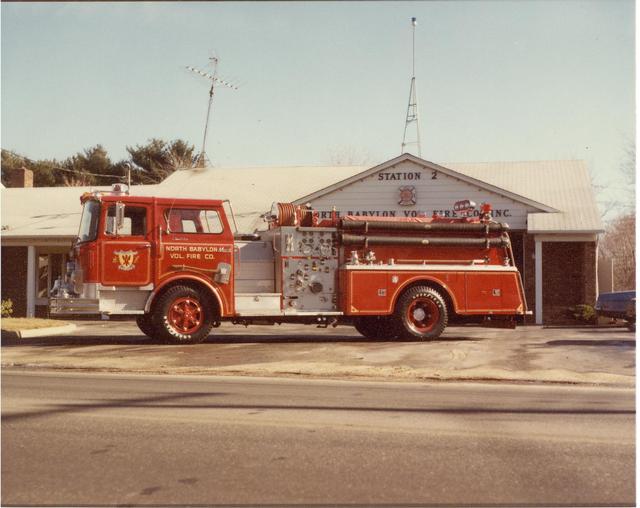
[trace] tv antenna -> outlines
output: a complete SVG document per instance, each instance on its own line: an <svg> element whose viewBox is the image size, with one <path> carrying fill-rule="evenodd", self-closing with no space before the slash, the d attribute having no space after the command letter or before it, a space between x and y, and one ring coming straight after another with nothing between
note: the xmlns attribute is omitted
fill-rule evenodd
<svg viewBox="0 0 640 508"><path fill-rule="evenodd" d="M208 128L213 102L215 86L220 85L236 90L240 87L217 77L218 57L209 57L210 63L213 67L213 75L190 66L185 66L188 70L205 78L211 82L204 132L202 148L195 161L194 166L200 168L206 167L209 161L205 151L208 129Z"/></svg>
<svg viewBox="0 0 640 508"><path fill-rule="evenodd" d="M418 106L416 90L415 65L415 28L417 24L417 17L411 17L412 29L412 44L413 48L412 57L412 74L407 112L403 138L401 148L401 154L405 153L405 149L407 145L413 144L417 145L417 154L420 158L421 156L420 133L418 115ZM416 136L415 141L407 141L407 132L412 123L415 123L416 129Z"/></svg>

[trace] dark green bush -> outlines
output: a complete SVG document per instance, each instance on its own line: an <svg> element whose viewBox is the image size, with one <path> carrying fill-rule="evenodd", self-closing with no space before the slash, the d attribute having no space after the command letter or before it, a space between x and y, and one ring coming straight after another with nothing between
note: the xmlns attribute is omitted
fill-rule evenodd
<svg viewBox="0 0 640 508"><path fill-rule="evenodd" d="M588 304L579 304L568 308L568 313L577 321L590 324L595 324L597 320L596 312L593 306Z"/></svg>
<svg viewBox="0 0 640 508"><path fill-rule="evenodd" d="M12 301L11 299L1 300L1 317L10 317L13 312L13 306Z"/></svg>

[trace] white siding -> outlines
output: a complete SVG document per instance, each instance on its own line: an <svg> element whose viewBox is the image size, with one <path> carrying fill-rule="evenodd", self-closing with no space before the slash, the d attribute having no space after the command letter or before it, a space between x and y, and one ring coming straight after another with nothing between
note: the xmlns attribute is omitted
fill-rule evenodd
<svg viewBox="0 0 640 508"><path fill-rule="evenodd" d="M490 203L495 211L496 220L507 223L514 229L527 230L527 214L538 210L487 190L476 187L456 178L425 168L410 161L403 161L391 168L385 169L322 196L312 201L312 206L319 211L330 212L334 206L340 214L371 215L404 217L419 214L430 216L436 211L441 214L448 213L453 216L453 206L455 201L469 199L476 202L478 206L484 202ZM416 205L406 206L400 204L400 187L415 187Z"/></svg>

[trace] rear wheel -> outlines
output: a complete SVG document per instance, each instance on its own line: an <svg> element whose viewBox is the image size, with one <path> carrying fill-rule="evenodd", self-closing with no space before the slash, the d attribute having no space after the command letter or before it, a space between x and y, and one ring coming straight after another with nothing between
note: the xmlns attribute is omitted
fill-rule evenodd
<svg viewBox="0 0 640 508"><path fill-rule="evenodd" d="M409 338L415 338L423 340L436 338L440 336L448 323L448 315L445 302L439 291L427 286L416 286L406 291L399 300L396 310L396 316L402 326L403 334Z"/></svg>
<svg viewBox="0 0 640 508"><path fill-rule="evenodd" d="M390 339L397 338L399 335L401 330L394 316L362 316L356 318L354 321L354 326L359 333L368 338L375 339Z"/></svg>
<svg viewBox="0 0 640 508"><path fill-rule="evenodd" d="M155 329L153 323L151 314L144 314L136 316L136 322L140 330L148 337L153 338L155 334Z"/></svg>
<svg viewBox="0 0 640 508"><path fill-rule="evenodd" d="M206 339L212 327L214 319L214 310L209 298L193 288L185 286L176 286L171 288L159 298L153 313L153 324L159 336L166 341L174 343L199 343Z"/></svg>

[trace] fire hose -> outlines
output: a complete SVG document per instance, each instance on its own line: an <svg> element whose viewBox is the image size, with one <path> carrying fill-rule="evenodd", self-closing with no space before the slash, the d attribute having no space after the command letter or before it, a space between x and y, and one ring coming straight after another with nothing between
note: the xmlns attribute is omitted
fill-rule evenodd
<svg viewBox="0 0 640 508"><path fill-rule="evenodd" d="M353 245L378 246L391 245L418 246L458 246L481 247L487 248L494 247L508 247L510 243L508 236L502 236L498 238L476 238L442 237L424 238L416 237L395 237L346 234L342 233L342 245Z"/></svg>

